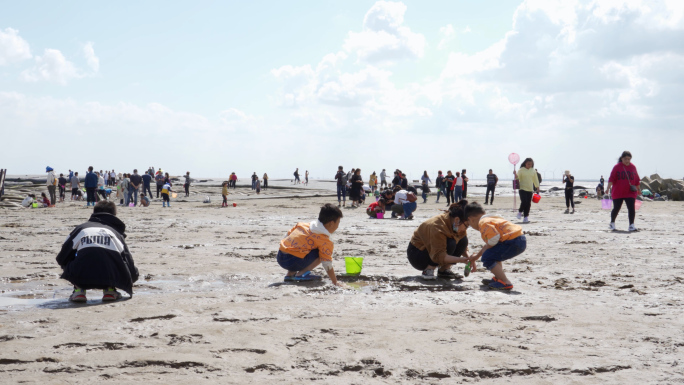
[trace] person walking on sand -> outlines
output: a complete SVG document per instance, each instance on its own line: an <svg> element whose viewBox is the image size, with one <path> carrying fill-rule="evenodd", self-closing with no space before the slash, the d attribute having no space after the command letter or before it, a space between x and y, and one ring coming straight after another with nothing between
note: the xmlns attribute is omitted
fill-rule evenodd
<svg viewBox="0 0 684 385"><path fill-rule="evenodd" d="M256 172L253 172L253 175L251 177L252 186L252 190L256 190L256 181L258 180L258 176L257 176Z"/></svg>
<svg viewBox="0 0 684 385"><path fill-rule="evenodd" d="M346 206L346 196L347 174L343 170L343 166L339 166L336 174L334 179L337 181L337 189L338 207L342 206Z"/></svg>
<svg viewBox="0 0 684 385"><path fill-rule="evenodd" d="M264 173L263 180L263 189L266 190L264 189L268 188L268 177L267 173Z"/></svg>
<svg viewBox="0 0 684 385"><path fill-rule="evenodd" d="M65 192L67 180L64 176L65 175L60 173L60 177L58 178L59 196L59 200L60 202L64 202L65 198Z"/></svg>
<svg viewBox="0 0 684 385"><path fill-rule="evenodd" d="M453 191L455 182L455 178L451 170L448 170L446 175L444 179L444 195L446 196L447 200L447 206L448 208L451 204L453 199ZM457 202L452 202L455 203Z"/></svg>
<svg viewBox="0 0 684 385"><path fill-rule="evenodd" d="M563 181L566 185L565 188L565 193L566 209L565 214L569 213L573 214L575 213L574 194L574 184L575 178L571 175L569 170L566 170L563 176ZM570 212L570 206L572 206L572 212Z"/></svg>
<svg viewBox="0 0 684 385"><path fill-rule="evenodd" d="M377 178L375 170L371 175L369 179L369 186L371 190L371 193L375 193L375 192L377 189Z"/></svg>
<svg viewBox="0 0 684 385"><path fill-rule="evenodd" d="M386 171L387 170L383 169L380 174L380 189L387 188Z"/></svg>
<svg viewBox="0 0 684 385"><path fill-rule="evenodd" d="M421 185L423 181L424 182L429 185L432 182L426 170L424 170L424 174L421 177Z"/></svg>
<svg viewBox="0 0 684 385"><path fill-rule="evenodd" d="M87 206L93 205L94 206L96 202L96 192L98 181L98 177L93 171L93 166L90 166L87 173L85 177L85 185L87 196Z"/></svg>
<svg viewBox="0 0 684 385"><path fill-rule="evenodd" d="M363 180L361 174L361 169L356 169L351 179L351 188L350 199L352 203L351 207L355 208L358 207L362 199L361 197L363 189Z"/></svg>
<svg viewBox="0 0 684 385"><path fill-rule="evenodd" d="M498 183L498 178L496 174L494 174L492 169L489 169L489 172L487 176L487 187L486 194L485 205L489 204L493 204L494 200L495 190ZM490 202L489 195L491 191L491 200Z"/></svg>
<svg viewBox="0 0 684 385"><path fill-rule="evenodd" d="M458 202L462 200L463 198L463 193L464 179L459 172L456 172L456 178L454 184L454 191L453 200L454 202Z"/></svg>
<svg viewBox="0 0 684 385"><path fill-rule="evenodd" d="M521 201L517 216L518 220L524 216L523 223L529 223L529 216L533 195L536 189L539 194L540 183L538 178L538 174L534 168L534 162L532 158L526 158L523 162L518 172L513 171L516 180L518 180L520 185L519 194Z"/></svg>
<svg viewBox="0 0 684 385"><path fill-rule="evenodd" d="M187 171L185 176L184 177L184 183L185 197L189 197L190 186L191 182L190 173L191 172Z"/></svg>
<svg viewBox="0 0 684 385"><path fill-rule="evenodd" d="M631 163L632 155L630 151L624 151L618 160L618 162L613 168L609 177L609 181L606 190L606 194L611 194L613 202L613 209L611 213L611 222L609 226L609 230L616 230L615 221L623 204L627 204L629 225L628 231L638 231L634 224L635 220L635 202L638 195L638 187L640 184L640 179L635 165Z"/></svg>
<svg viewBox="0 0 684 385"><path fill-rule="evenodd" d="M231 188L236 189L237 175L236 176L235 172L232 172L229 179L230 179L230 187L233 187Z"/></svg>
<svg viewBox="0 0 684 385"><path fill-rule="evenodd" d="M294 184L297 184L301 183L299 175L298 168L295 169L294 175L295 179L294 180Z"/></svg>
<svg viewBox="0 0 684 385"><path fill-rule="evenodd" d="M56 204L56 190L58 182L53 169L49 166L46 167L47 179L46 183L48 191L50 195L50 201L53 206Z"/></svg>
<svg viewBox="0 0 684 385"><path fill-rule="evenodd" d="M439 199L441 194L443 194L444 184L444 178L443 174L441 170L439 170L438 173L438 177L437 177L435 182L437 191L437 196L436 203L439 203Z"/></svg>
<svg viewBox="0 0 684 385"><path fill-rule="evenodd" d="M308 186L309 178L309 172L307 169L305 172L305 185Z"/></svg>
<svg viewBox="0 0 684 385"><path fill-rule="evenodd" d="M134 169L133 175L130 176L130 182L129 189L130 199L128 200L133 200L134 206L138 206L138 197L139 189L143 181L142 177L138 173L137 169Z"/></svg>
<svg viewBox="0 0 684 385"><path fill-rule="evenodd" d="M78 172L75 172L71 178L70 177L71 193L71 200L78 199L79 195L80 187L80 180L78 176Z"/></svg>
<svg viewBox="0 0 684 385"><path fill-rule="evenodd" d="M161 169L158 170L156 174L154 178L155 178L156 188L156 197L160 199L160 194L164 184L164 177L163 173Z"/></svg>
<svg viewBox="0 0 684 385"><path fill-rule="evenodd" d="M463 169L461 173L461 177L463 180L463 184L462 199L466 199L467 197L467 188L469 179L468 178L466 175L466 169Z"/></svg>
<svg viewBox="0 0 684 385"><path fill-rule="evenodd" d="M148 169L143 176L142 174L143 186L142 193L147 195L148 199L152 197L151 188L151 182L153 178Z"/></svg>

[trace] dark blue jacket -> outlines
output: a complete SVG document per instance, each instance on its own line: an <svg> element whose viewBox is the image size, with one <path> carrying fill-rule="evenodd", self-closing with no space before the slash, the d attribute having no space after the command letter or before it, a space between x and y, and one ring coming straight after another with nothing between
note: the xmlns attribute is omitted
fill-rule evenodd
<svg viewBox="0 0 684 385"><path fill-rule="evenodd" d="M87 172L85 178L85 188L97 188L98 180L98 176L93 172Z"/></svg>

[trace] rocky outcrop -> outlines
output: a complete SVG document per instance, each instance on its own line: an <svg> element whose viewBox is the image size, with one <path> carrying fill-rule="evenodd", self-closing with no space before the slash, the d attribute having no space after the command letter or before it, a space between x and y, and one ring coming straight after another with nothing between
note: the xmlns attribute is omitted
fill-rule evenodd
<svg viewBox="0 0 684 385"><path fill-rule="evenodd" d="M641 180L640 187L641 190L647 189L654 194L658 194L662 197L667 197L668 200L676 201L680 201L684 200L684 181L677 180L668 178L664 179L657 174L654 174L649 177L645 177Z"/></svg>

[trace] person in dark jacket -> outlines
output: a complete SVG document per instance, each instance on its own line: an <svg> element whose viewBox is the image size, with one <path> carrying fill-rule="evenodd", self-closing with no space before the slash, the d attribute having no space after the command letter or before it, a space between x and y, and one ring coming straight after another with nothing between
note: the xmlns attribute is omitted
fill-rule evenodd
<svg viewBox="0 0 684 385"><path fill-rule="evenodd" d="M56 259L63 270L61 277L74 285L74 290L69 299L73 302L87 302L86 290L93 289L103 289L102 301L112 301L122 298L116 287L132 295L132 288L139 276L138 270L135 266L132 256L125 242L125 224L116 217L116 206L114 202L106 201L100 201L95 205L93 213L88 221L76 227L63 245L61 250Z"/></svg>
<svg viewBox="0 0 684 385"><path fill-rule="evenodd" d="M87 196L87 206L91 206L90 205L92 201L93 207L96 202L96 191L98 183L98 177L93 171L93 166L90 166L86 174L85 179L85 185Z"/></svg>

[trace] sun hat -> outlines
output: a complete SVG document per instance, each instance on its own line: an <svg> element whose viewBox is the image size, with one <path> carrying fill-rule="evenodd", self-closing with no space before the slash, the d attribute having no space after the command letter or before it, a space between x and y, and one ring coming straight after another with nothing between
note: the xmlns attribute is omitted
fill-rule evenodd
<svg viewBox="0 0 684 385"><path fill-rule="evenodd" d="M54 171L52 170L54 169L49 166L46 167L46 172L47 172Z"/></svg>

